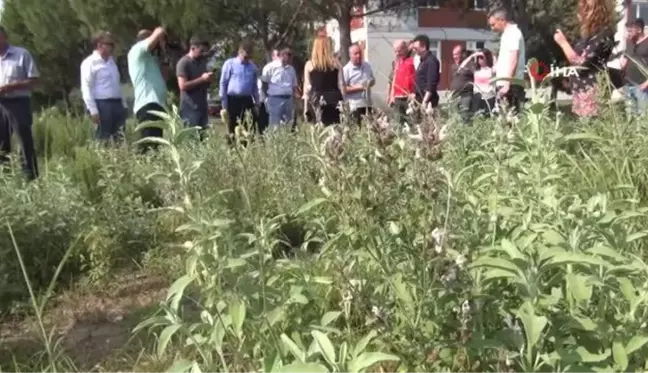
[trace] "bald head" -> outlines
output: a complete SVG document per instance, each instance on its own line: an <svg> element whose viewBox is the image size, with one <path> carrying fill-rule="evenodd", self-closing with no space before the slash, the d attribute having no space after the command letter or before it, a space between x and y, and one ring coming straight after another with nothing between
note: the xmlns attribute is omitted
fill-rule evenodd
<svg viewBox="0 0 648 373"><path fill-rule="evenodd" d="M355 65L360 65L362 62L362 49L359 44L354 44L350 46L349 51L349 55L351 62Z"/></svg>
<svg viewBox="0 0 648 373"><path fill-rule="evenodd" d="M393 49L396 56L403 57L407 55L409 50L408 49L408 43L404 40L396 40L393 44Z"/></svg>
<svg viewBox="0 0 648 373"><path fill-rule="evenodd" d="M453 48L452 56L455 63L456 64L460 64L463 56L464 52L465 49L463 45L458 45Z"/></svg>

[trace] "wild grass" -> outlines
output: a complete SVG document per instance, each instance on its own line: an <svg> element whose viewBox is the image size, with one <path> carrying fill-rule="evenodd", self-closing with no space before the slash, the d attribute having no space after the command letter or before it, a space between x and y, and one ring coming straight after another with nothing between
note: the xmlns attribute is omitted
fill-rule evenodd
<svg viewBox="0 0 648 373"><path fill-rule="evenodd" d="M579 371L588 370L643 371L646 367L648 276L646 241L648 235L646 193L648 121L626 119L610 106L602 117L588 122L562 118L536 99L518 123L483 119L466 128L444 114L440 123L449 125L443 142L425 125L416 140L388 123L375 121L363 129L301 127L298 133L283 131L232 149L216 134L201 142L172 116L165 118L167 136L158 153L144 156L134 154L135 127L131 124L125 145L103 148L89 142L88 124L56 113L37 122L39 149L48 166L40 181L21 185L17 171L2 178L0 201L6 228L0 259L4 311L11 311L31 294L36 300L83 276L96 282L109 281L118 268L161 268L174 282L156 314L144 316L135 331L146 339L144 357L130 360L133 370L214 371ZM63 275L55 287L47 286L58 272ZM54 361L38 368L64 368ZM47 312L35 302L35 312Z"/></svg>

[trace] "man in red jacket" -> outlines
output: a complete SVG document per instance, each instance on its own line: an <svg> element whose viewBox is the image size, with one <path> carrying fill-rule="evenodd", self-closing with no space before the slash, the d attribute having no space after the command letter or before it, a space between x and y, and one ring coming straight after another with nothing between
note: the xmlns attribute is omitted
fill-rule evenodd
<svg viewBox="0 0 648 373"><path fill-rule="evenodd" d="M403 40L399 40L393 43L393 46L396 57L392 64L392 71L390 75L388 86L388 104L393 110L395 115L395 119L398 123L402 124L406 121L410 95L414 94L415 72L414 61L409 55L409 51L407 43Z"/></svg>

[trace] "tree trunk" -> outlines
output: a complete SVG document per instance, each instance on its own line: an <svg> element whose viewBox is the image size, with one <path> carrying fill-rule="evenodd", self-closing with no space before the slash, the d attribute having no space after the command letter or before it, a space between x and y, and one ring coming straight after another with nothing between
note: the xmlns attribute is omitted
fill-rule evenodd
<svg viewBox="0 0 648 373"><path fill-rule="evenodd" d="M351 8L341 6L341 12L339 20L338 18L339 28L339 35L340 55L343 65L347 63L350 58L349 53L349 49L352 44L350 22L351 24Z"/></svg>

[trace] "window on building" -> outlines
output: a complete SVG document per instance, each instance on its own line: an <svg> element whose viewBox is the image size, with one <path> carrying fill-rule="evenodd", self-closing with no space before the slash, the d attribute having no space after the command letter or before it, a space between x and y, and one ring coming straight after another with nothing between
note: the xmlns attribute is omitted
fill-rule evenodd
<svg viewBox="0 0 648 373"><path fill-rule="evenodd" d="M644 21L648 21L648 2L637 2L633 1L633 2L628 10L628 20L633 21L631 20L638 19L643 19Z"/></svg>
<svg viewBox="0 0 648 373"><path fill-rule="evenodd" d="M486 48L485 47L485 42L483 41L470 41L466 42L466 50L473 51L474 51Z"/></svg>
<svg viewBox="0 0 648 373"><path fill-rule="evenodd" d="M439 0L416 0L417 6L420 8L439 8Z"/></svg>
<svg viewBox="0 0 648 373"><path fill-rule="evenodd" d="M487 6L487 1L485 0L470 0L471 6L470 4L471 9L476 10L485 10Z"/></svg>

